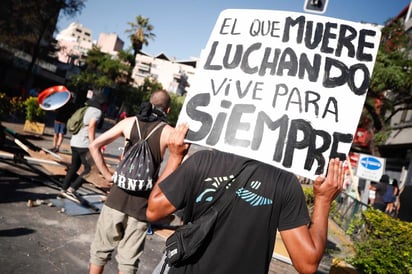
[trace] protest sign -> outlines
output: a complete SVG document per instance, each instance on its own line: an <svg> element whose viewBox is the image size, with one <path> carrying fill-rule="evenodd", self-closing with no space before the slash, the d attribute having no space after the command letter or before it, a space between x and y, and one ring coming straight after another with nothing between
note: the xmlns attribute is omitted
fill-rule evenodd
<svg viewBox="0 0 412 274"><path fill-rule="evenodd" d="M179 122L188 122L190 128L186 141L255 159L312 179L326 172L327 164L330 157L338 157L345 159L349 151L369 85L380 39L380 30L378 26L341 20L317 15L269 10L224 10L220 15L198 63L195 76L179 117Z"/></svg>

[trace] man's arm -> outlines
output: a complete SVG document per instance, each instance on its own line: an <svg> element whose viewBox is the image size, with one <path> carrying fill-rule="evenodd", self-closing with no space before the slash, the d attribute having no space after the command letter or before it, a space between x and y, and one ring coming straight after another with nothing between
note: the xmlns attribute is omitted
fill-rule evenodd
<svg viewBox="0 0 412 274"><path fill-rule="evenodd" d="M372 183L369 185L369 189L372 190L376 191L377 189L376 184Z"/></svg>
<svg viewBox="0 0 412 274"><path fill-rule="evenodd" d="M122 120L110 129L106 131L93 141L90 143L89 148L90 153L97 167L105 179L112 182L111 176L112 178L112 172L108 169L101 151L101 147L111 143L118 138L125 134L126 129L130 126L130 120Z"/></svg>
<svg viewBox="0 0 412 274"><path fill-rule="evenodd" d="M97 126L97 120L93 118L92 118L89 123L88 126L88 137L90 142L93 142L95 138L95 134Z"/></svg>
<svg viewBox="0 0 412 274"><path fill-rule="evenodd" d="M315 199L313 212L310 226L302 226L292 229L279 232L288 251L290 257L294 266L299 273L315 273L323 255L327 240L328 222L329 211L331 204L337 195L342 189L344 174L342 162L338 159L330 159L327 177L319 176L314 183L313 188Z"/></svg>
<svg viewBox="0 0 412 274"><path fill-rule="evenodd" d="M166 165L154 186L150 194L148 201L148 207L146 211L146 215L149 222L156 221L161 219L167 216L176 211L176 209L169 201L163 193L159 187L158 184L162 181L178 168L186 154L189 148L189 144L184 143L184 138L188 130L188 124L178 125L168 137L167 143L169 151L169 156Z"/></svg>

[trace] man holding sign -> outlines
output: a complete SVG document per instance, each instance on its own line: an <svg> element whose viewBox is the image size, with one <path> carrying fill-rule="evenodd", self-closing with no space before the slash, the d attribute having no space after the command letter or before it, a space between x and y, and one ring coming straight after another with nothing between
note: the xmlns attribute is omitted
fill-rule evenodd
<svg viewBox="0 0 412 274"><path fill-rule="evenodd" d="M196 221L208 208L217 206L229 199L230 203L227 207L220 211L215 224L207 241L195 254L182 265L170 267L169 273L268 273L277 231L279 231L295 268L301 273L314 273L317 269L326 245L329 208L333 200L342 188L344 174L342 162L338 158L330 160L327 177L319 176L314 183L315 200L313 213L310 219L304 195L296 176L291 173L261 162L233 154L218 151L202 150L189 157L177 170L155 186L150 194L146 214L148 221L157 221L180 209L191 207L186 211L192 211L192 220ZM163 175L167 177L169 169L174 170L178 165L183 155L170 144L170 156ZM181 145L184 135L182 130L181 141L177 139L176 143ZM228 197L227 191L237 194ZM227 190L234 187L234 191Z"/></svg>
<svg viewBox="0 0 412 274"><path fill-rule="evenodd" d="M301 273L315 273L326 246L328 217L331 203L342 188L344 174L341 159L345 159L351 145L369 85L380 38L380 29L376 26L313 15L269 10L225 10L220 15L198 64L194 82L181 111L178 123L187 122L190 127L184 140L216 150L199 152L190 157L173 173L155 186L149 198L147 217L149 221L155 221L179 209L188 207L193 211L192 220L196 221L206 209L214 206L229 190L234 189L235 197L219 214L211 237L205 247L183 265L172 267L169 273L267 273L273 250L276 233L278 229L294 266ZM300 175L314 180L315 206L310 219L302 189L295 175ZM173 167L174 156L165 168ZM171 155L179 155L178 151L171 150Z"/></svg>

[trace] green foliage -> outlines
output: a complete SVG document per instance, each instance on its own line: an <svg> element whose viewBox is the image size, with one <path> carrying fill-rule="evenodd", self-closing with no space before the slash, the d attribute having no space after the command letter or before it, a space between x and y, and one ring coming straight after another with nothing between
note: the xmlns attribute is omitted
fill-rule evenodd
<svg viewBox="0 0 412 274"><path fill-rule="evenodd" d="M156 81L151 81L147 78L145 80L145 84L137 88L130 88L126 91L127 95L127 100L124 100L123 104L125 109L129 116L134 115L140 111L140 106L142 102L146 102L150 99L150 95L152 90L158 90L163 88L160 83ZM170 94L171 100L171 107L170 105L171 111L167 114L169 125L175 126L177 122L179 114L186 96L180 96L172 93Z"/></svg>
<svg viewBox="0 0 412 274"><path fill-rule="evenodd" d="M0 93L0 120L5 120L10 114L17 115L23 114L26 110L26 106L25 103L22 98L23 97L10 97L8 96L4 93Z"/></svg>
<svg viewBox="0 0 412 274"><path fill-rule="evenodd" d="M2 7L0 10L0 41L10 47L22 50L30 54L41 53L43 57L47 55L47 52L42 52L41 48L48 48L44 41L49 41L53 34L57 18L60 12L68 16L75 16L84 6L84 0L56 0L52 1L46 0L28 0L24 1L2 0Z"/></svg>
<svg viewBox="0 0 412 274"><path fill-rule="evenodd" d="M380 45L371 79L366 101L364 105L365 110L362 114L360 127L370 128L378 135L375 140L380 144L386 141L387 133L390 129L390 119L401 109L412 101L412 94L411 90L412 84L412 59L410 54L411 42L411 35L405 31L401 20L394 20L383 28ZM381 105L378 108L376 104L378 100ZM372 142L373 146L376 143Z"/></svg>
<svg viewBox="0 0 412 274"><path fill-rule="evenodd" d="M157 36L153 32L154 26L149 23L149 18L146 18L140 15L136 16L136 17L134 22L127 22L131 29L127 29L125 32L130 34L129 37L132 44L132 47L134 51L134 56L135 56L142 50L143 46L147 46L149 44L149 40L153 40Z"/></svg>
<svg viewBox="0 0 412 274"><path fill-rule="evenodd" d="M25 107L24 103L23 98L19 96L20 97L12 97L10 100L10 113L21 113L25 111Z"/></svg>
<svg viewBox="0 0 412 274"><path fill-rule="evenodd" d="M168 115L168 120L171 125L174 126L176 125L178 118L184 102L186 96L181 96L174 94L170 94L171 98L171 110Z"/></svg>
<svg viewBox="0 0 412 274"><path fill-rule="evenodd" d="M139 89L132 87L130 87L124 90L126 100L123 100L123 107L128 115L128 116L137 114L139 112L141 103L143 102L143 98L144 94L138 90Z"/></svg>
<svg viewBox="0 0 412 274"><path fill-rule="evenodd" d="M98 47L95 47L89 51L85 61L85 65L80 73L71 78L67 85L70 90L78 94L79 101L81 102L82 98L86 98L85 94L87 90L91 89L96 90L101 90L104 88L111 88L111 98L109 98L109 102L117 105L124 100L132 104L137 103L129 95L133 93L128 91L136 90L130 85L131 67L129 61L131 58L131 54L126 51L121 51L118 57L114 57L108 54L101 52ZM139 105L140 100L138 100Z"/></svg>
<svg viewBox="0 0 412 274"><path fill-rule="evenodd" d="M360 213L356 213L358 214L354 214L354 215L350 221L348 228L346 231L346 234L356 241L360 240L363 236L364 231L364 221L362 218L362 214Z"/></svg>
<svg viewBox="0 0 412 274"><path fill-rule="evenodd" d="M6 94L2 93L0 93L0 106L1 104L0 113L0 120L3 120L10 112L11 108L11 104L10 99Z"/></svg>
<svg viewBox="0 0 412 274"><path fill-rule="evenodd" d="M39 106L37 97L28 97L24 102L24 104L26 108L26 120L28 120L31 122L44 122L45 120L46 112L42 109Z"/></svg>
<svg viewBox="0 0 412 274"><path fill-rule="evenodd" d="M387 129L387 128L383 130L374 134L373 138L373 142L377 145L383 145L385 143L389 136L391 131L391 129Z"/></svg>
<svg viewBox="0 0 412 274"><path fill-rule="evenodd" d="M117 59L106 53L101 52L99 48L95 47L88 51L86 59L86 64L84 70L80 73L72 77L68 85L74 90L101 89L107 87L112 87L114 88L121 84L127 83L131 68L128 64L121 59ZM123 52L121 57L128 58L127 54Z"/></svg>
<svg viewBox="0 0 412 274"><path fill-rule="evenodd" d="M412 273L412 223L404 222L394 218L378 210L369 208L360 214L354 216L346 232L352 239L356 256L344 259L356 268L359 273L372 274L395 274ZM309 210L313 208L314 201L313 188L309 186L303 186L303 189ZM334 214L336 202L332 202L331 214Z"/></svg>
<svg viewBox="0 0 412 274"><path fill-rule="evenodd" d="M143 84L136 88L129 86L123 86L122 92L125 96L125 100L123 100L123 107L128 115L133 115L137 114L140 110L140 106L142 102L149 101L151 92L155 90L159 90L163 89L162 84L155 80L149 78L145 78Z"/></svg>
<svg viewBox="0 0 412 274"><path fill-rule="evenodd" d="M308 208L312 208L314 204L314 197L313 188L312 186L302 185L302 188L305 196L306 202L308 206Z"/></svg>
<svg viewBox="0 0 412 274"><path fill-rule="evenodd" d="M302 185L302 187L304 194L307 206L310 213L312 213L314 205L315 199L315 197L313 191L313 186L311 185ZM331 205L331 208L330 211L333 215L336 210L336 201L333 201Z"/></svg>
<svg viewBox="0 0 412 274"><path fill-rule="evenodd" d="M143 94L143 98L142 96L143 101L148 101L150 98L151 92L156 90L160 90L164 88L163 87L161 83L154 79L153 79L146 77L144 80L143 84L138 87L138 91Z"/></svg>
<svg viewBox="0 0 412 274"><path fill-rule="evenodd" d="M56 27L58 16L61 13L72 17L84 7L84 0L56 0L52 1L46 0L28 0L24 1L6 0L2 0L0 11L0 40L3 45L14 50L19 50L23 51L31 56L31 60L27 66L25 78L25 86L29 85L36 62L39 58L45 60L51 58L52 53L56 51L56 44L53 35Z"/></svg>
<svg viewBox="0 0 412 274"><path fill-rule="evenodd" d="M364 211L362 217L362 223L359 219L354 226L358 229L362 226L363 231L359 240L354 241L356 254L354 257L349 259L351 264L364 273L372 273L383 274L390 273L399 274L412 272L412 224L398 220L382 212L370 208Z"/></svg>
<svg viewBox="0 0 412 274"><path fill-rule="evenodd" d="M371 94L384 100L385 107L390 108L397 104L407 102L406 100L411 98L410 89L412 85L412 59L408 50L404 50L410 48L412 40L410 35L404 30L403 24L399 19L386 26L382 30L382 37L373 73L371 80L371 84L370 88L372 92ZM389 90L393 92L392 96L388 98L381 93Z"/></svg>

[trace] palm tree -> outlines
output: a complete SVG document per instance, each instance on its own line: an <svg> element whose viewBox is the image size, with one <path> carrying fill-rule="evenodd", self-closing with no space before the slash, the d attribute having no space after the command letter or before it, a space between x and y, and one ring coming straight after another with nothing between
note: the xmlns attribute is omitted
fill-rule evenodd
<svg viewBox="0 0 412 274"><path fill-rule="evenodd" d="M151 40L155 40L154 39L156 35L152 32L154 28L154 26L149 23L149 18L145 18L140 15L135 17L136 21L134 22L128 22L130 29L126 30L126 33L130 33L129 37L131 41L133 50L134 50L134 56L133 63L135 59L137 54L142 50L143 46L143 45L147 46L149 42L147 41Z"/></svg>

